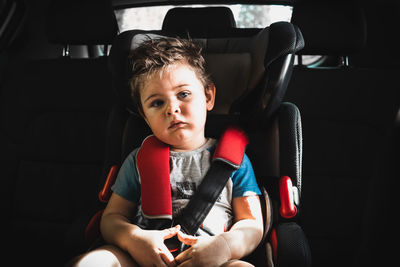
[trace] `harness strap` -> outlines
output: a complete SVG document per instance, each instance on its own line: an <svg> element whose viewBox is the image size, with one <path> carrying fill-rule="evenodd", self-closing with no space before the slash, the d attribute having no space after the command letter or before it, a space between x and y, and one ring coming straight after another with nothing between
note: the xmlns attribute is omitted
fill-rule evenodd
<svg viewBox="0 0 400 267"><path fill-rule="evenodd" d="M180 224L184 232L191 235L195 234L213 206L215 202L221 193L232 173L235 169L231 167L232 166L221 161L216 161L211 166L205 177L188 203L177 218L174 221L174 225Z"/></svg>
<svg viewBox="0 0 400 267"><path fill-rule="evenodd" d="M218 145L215 152L213 156L213 161L222 161L230 165L235 169L239 169L241 165L246 147L249 142L248 138L245 132L239 128L235 127L231 127L226 130L222 135L219 141L218 140Z"/></svg>
<svg viewBox="0 0 400 267"><path fill-rule="evenodd" d="M149 219L172 219L172 206L170 180L169 175L170 175L169 156L169 146L162 142L153 135L148 137L143 141L142 145L137 154L136 162L141 186L142 211L144 216Z"/></svg>

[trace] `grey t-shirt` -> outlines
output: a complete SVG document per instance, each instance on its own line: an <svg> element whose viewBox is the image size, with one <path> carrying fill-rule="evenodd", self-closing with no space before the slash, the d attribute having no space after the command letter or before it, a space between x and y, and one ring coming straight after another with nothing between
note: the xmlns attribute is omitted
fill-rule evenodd
<svg viewBox="0 0 400 267"><path fill-rule="evenodd" d="M170 174L173 216L176 216L187 203L200 184L211 164L212 155L216 146L216 139L208 139L208 141L201 147L193 151L185 152L180 152L170 151ZM245 154L240 169L234 172L221 193L215 204L201 226L201 230L208 233L218 234L228 230L232 224L233 220L232 199L236 197L261 194L260 193L251 164L247 156ZM117 178L116 182L112 188L115 193L139 205L139 215L140 213L140 179L136 165L136 157L138 149L135 149L127 158L123 164Z"/></svg>

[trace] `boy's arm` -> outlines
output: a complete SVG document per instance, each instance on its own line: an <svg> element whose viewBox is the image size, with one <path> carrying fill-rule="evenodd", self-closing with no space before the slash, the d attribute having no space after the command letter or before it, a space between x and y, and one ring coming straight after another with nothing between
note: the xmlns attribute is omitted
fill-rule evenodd
<svg viewBox="0 0 400 267"><path fill-rule="evenodd" d="M117 194L113 193L103 214L100 226L101 233L105 241L109 243L117 246L128 252L141 266L145 266L155 264L158 266L175 266L175 262L173 257L164 244L164 240L175 235L179 228L173 228L156 231L152 231L144 230L130 222L130 219L133 218L136 208L136 204L125 199Z"/></svg>
<svg viewBox="0 0 400 267"><path fill-rule="evenodd" d="M260 201L258 196L246 196L233 199L233 206L235 222L229 231L221 234L221 235L227 242L229 246L231 254L230 259L239 259L251 253L258 245L262 239L263 231L263 221Z"/></svg>
<svg viewBox="0 0 400 267"><path fill-rule="evenodd" d="M262 238L263 232L263 222L260 201L258 196L246 196L233 199L233 206L235 222L229 231L213 237L195 237L186 235L179 232L178 237L182 242L192 247L177 256L175 260L182 266L191 266L192 263L208 266L220 265L225 262L232 259L239 259L251 253L258 245Z"/></svg>
<svg viewBox="0 0 400 267"><path fill-rule="evenodd" d="M126 242L125 238L127 232L130 232L136 228L133 224L130 223L130 218L133 218L136 208L136 204L125 199L117 194L113 193L106 207L102 216L100 227L101 232L103 237L105 241L109 243L114 244L124 249L127 249L124 245Z"/></svg>

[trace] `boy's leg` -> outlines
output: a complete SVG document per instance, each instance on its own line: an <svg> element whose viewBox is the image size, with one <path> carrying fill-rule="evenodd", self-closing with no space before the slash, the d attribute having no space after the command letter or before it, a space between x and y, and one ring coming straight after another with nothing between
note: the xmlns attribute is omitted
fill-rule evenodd
<svg viewBox="0 0 400 267"><path fill-rule="evenodd" d="M255 266L247 262L239 260L232 260L230 261L229 261L223 264L221 267L253 267Z"/></svg>
<svg viewBox="0 0 400 267"><path fill-rule="evenodd" d="M98 267L113 266L124 266L139 267L130 255L116 246L109 245L105 245L82 255L73 260L71 263L67 264L68 267L90 267L94 266Z"/></svg>

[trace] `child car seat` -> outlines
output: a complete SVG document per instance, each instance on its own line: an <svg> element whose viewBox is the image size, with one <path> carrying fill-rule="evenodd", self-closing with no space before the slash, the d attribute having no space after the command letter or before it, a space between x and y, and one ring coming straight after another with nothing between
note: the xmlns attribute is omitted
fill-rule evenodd
<svg viewBox="0 0 400 267"><path fill-rule="evenodd" d="M189 36L195 41L202 42L208 70L217 87L216 108L208 116L206 127L206 136L218 138L227 125L238 125L248 133L250 140L247 152L252 161L260 187L266 188L269 195L265 195L266 202L264 207L265 231L264 235L272 244L273 250L264 240L248 260L258 266L265 266L267 262L281 266L310 266L310 253L306 238L297 222L300 205L301 181L301 163L302 145L300 115L295 105L281 102L289 80L295 52L303 47L303 40L298 27L286 22L278 22L262 30L247 32L230 25L225 29L221 29L221 38L215 30L210 38L207 31L188 30ZM144 38L157 38L157 36L176 36L168 26L171 21L167 14L162 31L152 31L132 30L121 33L114 41L110 55L110 66L113 77L113 82L119 96L119 100L110 116L110 127L109 160L110 172L99 195L101 201L106 202L110 196L110 190L121 162L151 132L144 121L136 112L130 96L129 80L130 74L128 55L131 48L137 46ZM99 219L101 211L92 220L87 229L89 239L97 231L95 226ZM197 9L187 9L183 14L200 11ZM183 21L178 17L173 15L173 19ZM273 220L268 219L272 214Z"/></svg>

